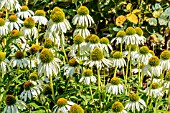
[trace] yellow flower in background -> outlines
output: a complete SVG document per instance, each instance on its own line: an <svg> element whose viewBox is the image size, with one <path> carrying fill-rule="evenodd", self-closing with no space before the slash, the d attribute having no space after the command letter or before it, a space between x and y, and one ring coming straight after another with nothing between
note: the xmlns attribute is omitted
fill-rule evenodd
<svg viewBox="0 0 170 113"><path fill-rule="evenodd" d="M121 15L117 17L116 20L116 24L117 26L121 26L126 20L126 16Z"/></svg>
<svg viewBox="0 0 170 113"><path fill-rule="evenodd" d="M132 4L130 3L128 3L126 7L126 10L131 11L132 9Z"/></svg>
<svg viewBox="0 0 170 113"><path fill-rule="evenodd" d="M129 21L135 24L139 23L138 22L138 17L134 14L128 13L130 14L126 14L128 15L126 16Z"/></svg>

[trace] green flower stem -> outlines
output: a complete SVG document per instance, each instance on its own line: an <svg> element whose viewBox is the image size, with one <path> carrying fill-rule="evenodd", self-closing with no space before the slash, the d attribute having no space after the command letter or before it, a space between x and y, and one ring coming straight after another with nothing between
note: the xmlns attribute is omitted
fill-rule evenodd
<svg viewBox="0 0 170 113"><path fill-rule="evenodd" d="M115 69L114 73L114 77L116 77L116 74L118 66L116 66Z"/></svg>
<svg viewBox="0 0 170 113"><path fill-rule="evenodd" d="M61 37L62 33L58 33L60 34L60 42L62 46L62 50L64 54L63 59L64 64L66 64L67 61L68 63L68 58L65 51L64 45L62 41L62 35Z"/></svg>
<svg viewBox="0 0 170 113"><path fill-rule="evenodd" d="M100 69L98 67L97 71L98 79L98 94L99 98L100 110L101 112L101 93L100 95L101 91L101 82L100 73Z"/></svg>
<svg viewBox="0 0 170 113"><path fill-rule="evenodd" d="M80 57L80 45L78 43L78 47L77 56Z"/></svg>
<svg viewBox="0 0 170 113"><path fill-rule="evenodd" d="M138 82L139 81L137 89L137 95L140 88L140 85L142 81L141 81L140 68L140 61L138 64L138 80L139 78Z"/></svg>
<svg viewBox="0 0 170 113"><path fill-rule="evenodd" d="M125 84L127 84L128 74L129 65L130 61L130 58L131 54L130 56L131 52L131 45L129 45L128 57L127 61L128 59L127 63L126 68L125 80ZM125 92L127 93L127 87Z"/></svg>
<svg viewBox="0 0 170 113"><path fill-rule="evenodd" d="M39 36L37 34L36 41L37 46L38 44L38 38ZM38 23L38 34L40 30L40 25Z"/></svg>
<svg viewBox="0 0 170 113"><path fill-rule="evenodd" d="M120 43L120 52L122 52L122 43Z"/></svg>
<svg viewBox="0 0 170 113"><path fill-rule="evenodd" d="M55 96L54 91L52 78L52 75L50 75L50 85L52 92L52 94L53 100Z"/></svg>
<svg viewBox="0 0 170 113"><path fill-rule="evenodd" d="M150 96L149 94L147 99L146 103L146 106L150 105L149 104ZM149 93L150 94L151 89L152 85L151 85L153 80L153 76L150 83L150 87L148 95ZM152 74L152 73L151 72L151 74ZM146 109L147 111L147 108Z"/></svg>
<svg viewBox="0 0 170 113"><path fill-rule="evenodd" d="M92 104L94 100L93 95L92 88L91 87L91 83L90 86L90 91L92 100Z"/></svg>
<svg viewBox="0 0 170 113"><path fill-rule="evenodd" d="M26 5L28 5L29 1L30 0L26 0Z"/></svg>
<svg viewBox="0 0 170 113"><path fill-rule="evenodd" d="M6 19L8 19L9 14L8 13L8 9L6 9Z"/></svg>
<svg viewBox="0 0 170 113"><path fill-rule="evenodd" d="M158 96L155 101L154 113L157 113L157 105L159 98Z"/></svg>

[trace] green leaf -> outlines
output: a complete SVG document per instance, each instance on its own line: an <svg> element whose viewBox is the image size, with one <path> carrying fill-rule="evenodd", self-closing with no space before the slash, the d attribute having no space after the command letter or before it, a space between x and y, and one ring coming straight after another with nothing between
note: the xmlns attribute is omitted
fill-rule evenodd
<svg viewBox="0 0 170 113"><path fill-rule="evenodd" d="M45 113L45 110L41 110L43 109L40 110L32 111L32 113Z"/></svg>
<svg viewBox="0 0 170 113"><path fill-rule="evenodd" d="M157 26L157 22L156 18L150 18L149 21L149 25L153 26Z"/></svg>
<svg viewBox="0 0 170 113"><path fill-rule="evenodd" d="M35 103L31 102L33 103L29 103L29 105L35 107L33 108L37 109L41 107Z"/></svg>

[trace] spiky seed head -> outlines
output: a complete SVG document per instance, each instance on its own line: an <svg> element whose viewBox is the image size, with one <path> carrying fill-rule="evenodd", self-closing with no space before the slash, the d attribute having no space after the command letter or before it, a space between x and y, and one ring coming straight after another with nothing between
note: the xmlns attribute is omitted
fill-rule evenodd
<svg viewBox="0 0 170 113"><path fill-rule="evenodd" d="M53 53L49 50L49 49L45 48L41 51L40 55L40 59L42 63L45 63L43 64L49 63L53 61L54 57Z"/></svg>
<svg viewBox="0 0 170 113"><path fill-rule="evenodd" d="M88 15L89 13L89 9L85 6L80 6L77 11L78 14L81 15Z"/></svg>
<svg viewBox="0 0 170 113"><path fill-rule="evenodd" d="M113 77L110 82L112 85L119 85L121 82L120 78L116 77Z"/></svg>
<svg viewBox="0 0 170 113"><path fill-rule="evenodd" d="M5 23L4 19L0 18L0 26L4 26L5 24Z"/></svg>
<svg viewBox="0 0 170 113"><path fill-rule="evenodd" d="M67 100L64 98L60 98L57 100L57 104L59 107L63 107L63 106L67 105Z"/></svg>
<svg viewBox="0 0 170 113"><path fill-rule="evenodd" d="M46 39L44 43L44 47L46 48L50 48L54 47L54 43L50 38L46 38Z"/></svg>
<svg viewBox="0 0 170 113"><path fill-rule="evenodd" d="M140 36L143 36L143 31L140 27L136 27L135 30L136 30L136 34Z"/></svg>
<svg viewBox="0 0 170 113"><path fill-rule="evenodd" d="M149 48L146 46L142 46L142 48L141 46L139 50L140 54L141 54L145 55L149 53Z"/></svg>
<svg viewBox="0 0 170 113"><path fill-rule="evenodd" d="M94 34L92 34L89 39L89 42L93 44L96 44L100 42L100 38L96 35Z"/></svg>
<svg viewBox="0 0 170 113"><path fill-rule="evenodd" d="M136 30L132 27L128 27L126 30L126 35L132 35L136 34Z"/></svg>
<svg viewBox="0 0 170 113"><path fill-rule="evenodd" d="M113 53L114 54L110 56L115 59L119 59L123 58L123 56L122 52L118 51L117 51Z"/></svg>
<svg viewBox="0 0 170 113"><path fill-rule="evenodd" d="M112 104L112 108L113 112L117 112L116 113L123 111L121 110L124 110L124 107L122 103L117 101Z"/></svg>
<svg viewBox="0 0 170 113"><path fill-rule="evenodd" d="M18 19L16 15L14 14L13 14L9 16L9 21L12 22L16 22Z"/></svg>
<svg viewBox="0 0 170 113"><path fill-rule="evenodd" d="M17 51L15 54L15 58L18 59L23 59L24 57L24 53L20 51Z"/></svg>
<svg viewBox="0 0 170 113"><path fill-rule="evenodd" d="M29 17L24 20L24 26L27 28L33 29L31 28L35 27L35 22L32 17Z"/></svg>
<svg viewBox="0 0 170 113"><path fill-rule="evenodd" d="M29 79L33 81L34 81L38 80L38 73L36 72L34 72L30 74Z"/></svg>
<svg viewBox="0 0 170 113"><path fill-rule="evenodd" d="M90 69L85 69L83 73L83 76L88 77L92 76L93 74L92 70Z"/></svg>
<svg viewBox="0 0 170 113"><path fill-rule="evenodd" d="M151 85L151 89L158 89L159 88L159 84L155 82L154 81Z"/></svg>
<svg viewBox="0 0 170 113"><path fill-rule="evenodd" d="M38 10L35 12L35 16L44 16L45 18L46 12L43 10Z"/></svg>
<svg viewBox="0 0 170 113"><path fill-rule="evenodd" d="M77 105L79 104L75 104L71 106L69 113L84 113L84 111L81 106Z"/></svg>
<svg viewBox="0 0 170 113"><path fill-rule="evenodd" d="M51 20L56 23L63 22L65 18L65 16L63 12L57 11L55 13L51 15Z"/></svg>
<svg viewBox="0 0 170 113"><path fill-rule="evenodd" d="M126 32L124 30L120 30L116 35L116 37L121 37L122 39L125 35L126 37Z"/></svg>
<svg viewBox="0 0 170 113"><path fill-rule="evenodd" d="M94 61L100 61L104 58L103 53L100 48L95 48L91 53L90 55L90 59Z"/></svg>
<svg viewBox="0 0 170 113"><path fill-rule="evenodd" d="M5 55L6 57L5 53L0 51L0 63L4 61L5 59Z"/></svg>
<svg viewBox="0 0 170 113"><path fill-rule="evenodd" d="M167 50L165 50L161 53L160 58L163 60L169 60L170 58L170 52Z"/></svg>
<svg viewBox="0 0 170 113"><path fill-rule="evenodd" d="M159 65L160 64L160 60L157 56L153 56L149 59L149 63L147 63L151 66L155 67Z"/></svg>
<svg viewBox="0 0 170 113"><path fill-rule="evenodd" d="M71 58L73 59L70 59L68 65L69 63L69 66L75 67L79 65L79 64L75 58Z"/></svg>
<svg viewBox="0 0 170 113"><path fill-rule="evenodd" d="M33 44L30 49L31 54L35 54L36 53L41 49L40 45L34 44Z"/></svg>
<svg viewBox="0 0 170 113"><path fill-rule="evenodd" d="M84 42L84 38L80 35L78 33L75 37L74 35L74 40L73 38L74 44L82 44L80 43Z"/></svg>
<svg viewBox="0 0 170 113"><path fill-rule="evenodd" d="M26 90L30 90L33 86L32 82L28 81L27 80L24 84L24 89Z"/></svg>
<svg viewBox="0 0 170 113"><path fill-rule="evenodd" d="M104 37L100 39L100 43L102 44L106 44L106 45L110 43L109 39L106 37Z"/></svg>
<svg viewBox="0 0 170 113"><path fill-rule="evenodd" d="M28 11L30 9L26 6L22 6L21 9L21 11Z"/></svg>
<svg viewBox="0 0 170 113"><path fill-rule="evenodd" d="M20 38L21 35L22 37L22 33L20 31L16 30L12 30L10 34L10 37L16 39Z"/></svg>
<svg viewBox="0 0 170 113"><path fill-rule="evenodd" d="M6 105L10 106L15 104L16 102L16 100L14 96L12 95L7 95L5 99L5 101Z"/></svg>
<svg viewBox="0 0 170 113"><path fill-rule="evenodd" d="M133 93L134 94L130 94L130 95L129 98L130 96L130 101L133 102L137 102L140 98L137 94Z"/></svg>

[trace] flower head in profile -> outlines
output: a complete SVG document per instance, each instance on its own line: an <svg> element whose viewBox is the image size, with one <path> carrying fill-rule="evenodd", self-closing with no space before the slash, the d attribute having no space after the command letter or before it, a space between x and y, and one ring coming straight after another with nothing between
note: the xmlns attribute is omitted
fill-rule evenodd
<svg viewBox="0 0 170 113"><path fill-rule="evenodd" d="M76 14L73 18L73 25L78 25L79 26L86 27L91 26L94 22L93 18L89 15L89 9L85 6L80 6L77 11L77 16Z"/></svg>
<svg viewBox="0 0 170 113"><path fill-rule="evenodd" d="M128 111L124 110L124 107L122 103L117 101L113 103L111 108L108 113L128 113L126 112Z"/></svg>
<svg viewBox="0 0 170 113"><path fill-rule="evenodd" d="M30 10L29 10L28 6L22 6L20 11L17 13L16 13L19 18L24 19L25 19L34 15L34 12Z"/></svg>
<svg viewBox="0 0 170 113"><path fill-rule="evenodd" d="M152 56L153 55L149 52L149 48L146 46L142 46L141 48L140 46L139 52L134 56L137 58L138 62L143 63L145 65L147 65L149 61L149 60Z"/></svg>
<svg viewBox="0 0 170 113"><path fill-rule="evenodd" d="M56 105L54 105L53 109L53 113L69 113L71 106L75 104L74 103L70 101L66 101L68 100L64 98L59 98L56 103Z"/></svg>
<svg viewBox="0 0 170 113"><path fill-rule="evenodd" d="M14 10L19 11L20 11L21 7L18 1L19 0L9 0L11 1L7 0L1 0L0 5L0 9L4 8L5 9L12 11Z"/></svg>
<svg viewBox="0 0 170 113"><path fill-rule="evenodd" d="M91 83L95 83L97 80L95 76L93 76L93 73L91 69L85 69L82 74L82 76L80 80L78 81L81 82L86 85L89 85Z"/></svg>
<svg viewBox="0 0 170 113"><path fill-rule="evenodd" d="M68 75L72 76L75 72L75 71L80 69L79 62L79 60L75 58L71 58L68 63L69 64L67 64L62 67L64 70L64 75Z"/></svg>
<svg viewBox="0 0 170 113"><path fill-rule="evenodd" d="M117 52L112 51L110 55L111 59L112 63L113 61L113 66L116 67L120 68L125 66L126 64L125 60L124 60L122 52L116 51Z"/></svg>
<svg viewBox="0 0 170 113"><path fill-rule="evenodd" d="M116 45L123 43L123 39L125 35L126 37L126 32L124 30L120 30L116 35L116 37L111 40L111 44L112 43L115 41L116 41Z"/></svg>
<svg viewBox="0 0 170 113"><path fill-rule="evenodd" d="M35 26L35 22L32 17L29 17L25 19L24 22L24 26L25 27L21 28L21 30L24 36L29 38L31 41L33 36L34 40L38 35L38 31L36 27Z"/></svg>
<svg viewBox="0 0 170 113"><path fill-rule="evenodd" d="M153 56L149 59L148 66L149 64L149 69L151 73L152 76L160 76L160 75L162 71L161 67L160 66L160 60L157 56Z"/></svg>
<svg viewBox="0 0 170 113"><path fill-rule="evenodd" d="M30 81L26 81L23 86L24 88L25 89L21 92L20 97L22 99L26 102L28 99L30 100L35 97L37 97L41 92L42 90L43 89L35 84L34 86L34 82Z"/></svg>
<svg viewBox="0 0 170 113"><path fill-rule="evenodd" d="M169 70L170 68L170 52L167 50L165 50L161 53L160 58L160 66L161 66L163 70Z"/></svg>
<svg viewBox="0 0 170 113"><path fill-rule="evenodd" d="M9 31L9 30L5 21L3 18L0 18L0 36L7 35Z"/></svg>
<svg viewBox="0 0 170 113"><path fill-rule="evenodd" d="M10 31L14 30L15 29L20 30L21 27L24 22L18 18L15 14L11 14L13 15L10 15L8 20L7 21L7 25Z"/></svg>
<svg viewBox="0 0 170 113"><path fill-rule="evenodd" d="M137 110L139 112L143 109L144 109L145 106L146 108L146 104L144 100L140 98L141 97L136 94L134 93L129 95L129 100L126 105L125 108L126 109L129 111L135 112L133 111Z"/></svg>
<svg viewBox="0 0 170 113"><path fill-rule="evenodd" d="M7 71L7 66L9 62L6 58L6 54L4 52L0 51L0 66L2 74L5 74Z"/></svg>
<svg viewBox="0 0 170 113"><path fill-rule="evenodd" d="M139 45L141 42L140 41L136 36L136 30L132 27L128 27L126 30L126 36L124 36L123 41L126 45L133 44Z"/></svg>
<svg viewBox="0 0 170 113"><path fill-rule="evenodd" d="M113 50L112 45L111 47L110 42L108 38L106 37L104 37L100 39L100 47L102 51L103 49L103 53L106 54L107 57L109 57L109 49L112 50Z"/></svg>
<svg viewBox="0 0 170 113"><path fill-rule="evenodd" d="M28 61L25 57L24 52L18 51L15 53L15 55L11 60L12 67L15 67L16 66L20 68L24 68L28 66Z"/></svg>
<svg viewBox="0 0 170 113"><path fill-rule="evenodd" d="M166 74L164 84L163 83L164 88L165 88L169 89L170 87L170 72L169 70ZM168 90L166 90L166 93L168 93Z"/></svg>
<svg viewBox="0 0 170 113"><path fill-rule="evenodd" d="M90 54L90 60L89 61L85 61L84 65L88 65L90 67L96 66L98 69L101 69L103 65L103 63L106 67L110 67L112 65L111 61L105 58L104 59L103 53L100 48L95 48Z"/></svg>
<svg viewBox="0 0 170 113"><path fill-rule="evenodd" d="M158 97L162 97L163 96L163 92L162 87L160 87L159 83L155 82L153 82L149 85L151 86L145 89L146 95L151 96L155 98Z"/></svg>
<svg viewBox="0 0 170 113"><path fill-rule="evenodd" d="M45 16L46 16L46 12L43 10L38 10L34 13L36 14L32 17L34 19L35 23L38 23L40 25L47 25L48 20L47 19Z"/></svg>
<svg viewBox="0 0 170 113"><path fill-rule="evenodd" d="M19 100L18 100L12 95L7 95L5 99L6 108L5 106L3 113L19 113L19 109L23 110L26 109L26 105L23 101Z"/></svg>
<svg viewBox="0 0 170 113"><path fill-rule="evenodd" d="M69 113L84 113L84 111L81 106L77 105L79 104L75 104L71 106Z"/></svg>
<svg viewBox="0 0 170 113"><path fill-rule="evenodd" d="M143 35L143 31L140 27L136 27L135 29L136 31L136 36L139 41L139 44L145 45L144 44L146 41L146 39Z"/></svg>
<svg viewBox="0 0 170 113"><path fill-rule="evenodd" d="M67 30L70 30L71 26L68 20L64 18L66 17L65 16L64 12L59 11L55 11L55 12L51 14L50 20L47 24L48 26L48 30L52 32L56 32L59 33L57 32L62 33L60 32L65 33L66 33Z"/></svg>
<svg viewBox="0 0 170 113"><path fill-rule="evenodd" d="M40 58L40 62L38 66L38 75L43 75L43 74L47 76L48 77L53 75L51 74L57 75L60 69L60 67L59 63L61 63L61 60L57 58L54 57L54 55L49 49L45 48L41 51L39 58Z"/></svg>
<svg viewBox="0 0 170 113"><path fill-rule="evenodd" d="M73 36L77 36L75 35L80 34L84 39L91 34L90 33L90 32L87 28L87 27L78 26L77 24L76 28L73 33Z"/></svg>
<svg viewBox="0 0 170 113"><path fill-rule="evenodd" d="M124 87L121 82L120 78L116 77L113 77L110 82L110 83L107 84L106 89L107 93L115 94L116 95L124 93Z"/></svg>

